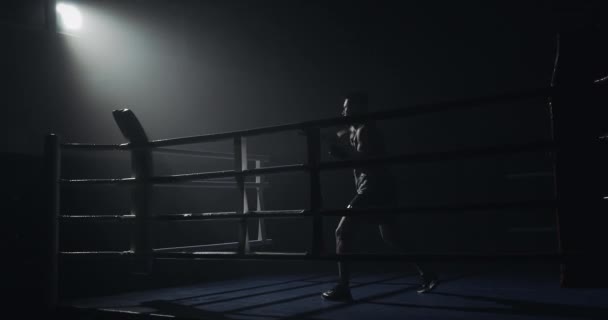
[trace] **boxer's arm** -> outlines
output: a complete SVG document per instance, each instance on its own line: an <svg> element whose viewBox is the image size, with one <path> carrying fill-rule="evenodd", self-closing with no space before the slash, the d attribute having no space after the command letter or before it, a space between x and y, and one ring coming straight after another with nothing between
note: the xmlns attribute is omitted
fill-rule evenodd
<svg viewBox="0 0 608 320"><path fill-rule="evenodd" d="M343 160L351 157L352 150L349 144L348 138L350 130L347 128L340 130L336 132L331 137L331 141L329 141L329 153L332 157Z"/></svg>
<svg viewBox="0 0 608 320"><path fill-rule="evenodd" d="M354 148L348 146L334 145L330 146L330 154L335 157L341 159L351 159L355 160L367 157L369 141L367 130L363 127L357 131L355 138L355 144Z"/></svg>

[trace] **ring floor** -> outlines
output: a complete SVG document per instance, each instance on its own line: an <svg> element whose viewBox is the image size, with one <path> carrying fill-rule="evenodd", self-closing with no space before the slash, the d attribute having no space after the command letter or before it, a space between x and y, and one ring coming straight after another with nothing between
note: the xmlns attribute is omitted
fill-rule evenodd
<svg viewBox="0 0 608 320"><path fill-rule="evenodd" d="M568 289L559 287L559 274L555 266L535 268L502 267L477 268L469 272L455 271L442 273L440 285L432 292L419 295L415 290L419 279L411 273L385 272L378 273L360 272L353 275L352 285L353 303L323 301L319 293L335 284L336 275L328 273L301 273L257 276L247 276L242 278L131 292L105 296L84 298L62 301L62 308L67 308L66 314L81 319L102 319L104 314L117 320L120 316L145 318L210 319L517 319L608 319L608 289ZM89 317L84 316L87 312L97 314Z"/></svg>

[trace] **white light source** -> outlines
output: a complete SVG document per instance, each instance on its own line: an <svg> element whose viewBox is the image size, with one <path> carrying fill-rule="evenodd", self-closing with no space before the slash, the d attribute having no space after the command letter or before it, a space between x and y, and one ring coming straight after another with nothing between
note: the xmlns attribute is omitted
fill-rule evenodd
<svg viewBox="0 0 608 320"><path fill-rule="evenodd" d="M56 10L60 17L61 22L64 28L71 30L76 30L81 28L82 24L82 17L80 12L75 6L62 3L58 3L56 6Z"/></svg>

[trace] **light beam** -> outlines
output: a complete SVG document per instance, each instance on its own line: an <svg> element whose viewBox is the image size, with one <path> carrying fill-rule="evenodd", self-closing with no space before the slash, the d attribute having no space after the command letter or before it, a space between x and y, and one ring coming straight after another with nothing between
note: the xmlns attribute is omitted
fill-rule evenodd
<svg viewBox="0 0 608 320"><path fill-rule="evenodd" d="M79 10L75 6L67 4L61 3L56 4L56 10L59 15L62 26L66 29L71 30L79 30L82 26L82 16Z"/></svg>

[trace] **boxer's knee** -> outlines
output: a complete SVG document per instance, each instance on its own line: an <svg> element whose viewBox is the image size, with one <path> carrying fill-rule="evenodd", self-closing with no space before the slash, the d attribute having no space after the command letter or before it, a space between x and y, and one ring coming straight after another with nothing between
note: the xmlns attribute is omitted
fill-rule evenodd
<svg viewBox="0 0 608 320"><path fill-rule="evenodd" d="M349 232L350 226L350 220L346 217L342 217L335 231L335 234L336 238L340 238L342 237Z"/></svg>
<svg viewBox="0 0 608 320"><path fill-rule="evenodd" d="M336 253L340 254L345 253L349 250L349 245L351 241L350 226L349 220L345 217L343 217L335 231L336 245Z"/></svg>

